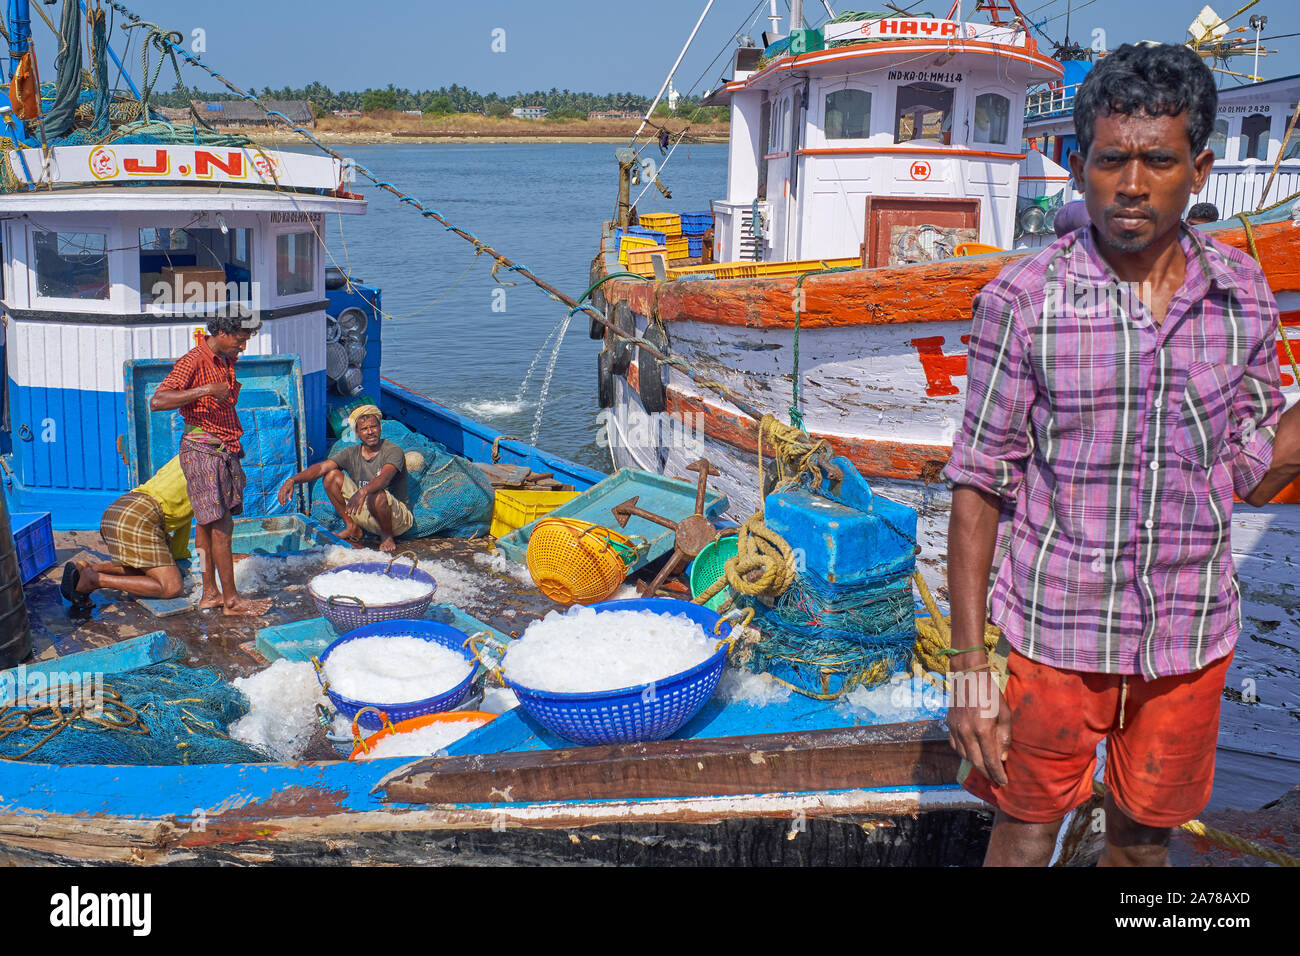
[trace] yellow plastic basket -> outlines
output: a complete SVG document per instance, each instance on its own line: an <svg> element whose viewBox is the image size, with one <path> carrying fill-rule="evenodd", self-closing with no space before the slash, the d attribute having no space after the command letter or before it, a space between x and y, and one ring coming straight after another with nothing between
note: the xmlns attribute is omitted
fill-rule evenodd
<svg viewBox="0 0 1300 956"><path fill-rule="evenodd" d="M665 245L667 253L667 257L670 261L689 258L689 241L687 237L683 236L667 238Z"/></svg>
<svg viewBox="0 0 1300 956"><path fill-rule="evenodd" d="M545 515L576 497L580 493L573 491L503 490L496 491L490 534L494 537L499 538Z"/></svg>
<svg viewBox="0 0 1300 956"><path fill-rule="evenodd" d="M529 540L526 563L534 583L548 597L560 604L590 604L608 599L624 581L627 571L646 544L637 545L630 539L610 529L586 522L567 518L543 518L534 527Z"/></svg>
<svg viewBox="0 0 1300 956"><path fill-rule="evenodd" d="M653 277L654 273L653 257L656 255L667 256L667 249L663 246L656 245L646 248L631 249L628 253L626 265L627 271L647 277Z"/></svg>
<svg viewBox="0 0 1300 956"><path fill-rule="evenodd" d="M718 279L755 278L772 278L810 273L832 268L861 267L861 261L859 257L772 262L732 262L672 268L672 276L709 274Z"/></svg>

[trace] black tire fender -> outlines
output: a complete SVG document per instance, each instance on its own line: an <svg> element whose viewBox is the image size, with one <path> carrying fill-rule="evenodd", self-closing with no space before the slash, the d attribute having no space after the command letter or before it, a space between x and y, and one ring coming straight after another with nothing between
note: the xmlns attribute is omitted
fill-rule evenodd
<svg viewBox="0 0 1300 956"><path fill-rule="evenodd" d="M644 349L638 348L638 390L644 410L649 413L659 413L666 410L666 390L663 379L663 370L660 361ZM661 323L652 321L648 325L644 336L645 340L666 355L669 350L669 338Z"/></svg>
<svg viewBox="0 0 1300 956"><path fill-rule="evenodd" d="M592 307L608 316L607 302L601 289L597 288L591 294L588 301ZM590 317L589 337L594 340L598 340L604 337L605 326L598 321L594 317ZM602 276L603 271L599 256L593 261L589 274L589 286L595 284Z"/></svg>
<svg viewBox="0 0 1300 956"><path fill-rule="evenodd" d="M612 322L617 331L628 338L621 338L612 331L608 332L608 346L613 353L613 370L615 374L626 376L632 360L634 348L629 339L636 334L635 316L630 306L625 302L619 302L614 306Z"/></svg>
<svg viewBox="0 0 1300 956"><path fill-rule="evenodd" d="M606 408L612 407L614 403L613 360L613 354L605 348L598 353L598 392L599 408Z"/></svg>

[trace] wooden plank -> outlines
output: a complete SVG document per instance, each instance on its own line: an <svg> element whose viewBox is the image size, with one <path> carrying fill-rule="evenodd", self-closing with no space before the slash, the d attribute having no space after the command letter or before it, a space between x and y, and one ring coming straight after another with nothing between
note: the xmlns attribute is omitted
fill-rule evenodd
<svg viewBox="0 0 1300 956"><path fill-rule="evenodd" d="M384 801L407 803L480 803L734 795L775 792L953 784L959 763L940 721L922 721L874 726L712 739L674 740L545 751L426 759L384 781Z"/></svg>

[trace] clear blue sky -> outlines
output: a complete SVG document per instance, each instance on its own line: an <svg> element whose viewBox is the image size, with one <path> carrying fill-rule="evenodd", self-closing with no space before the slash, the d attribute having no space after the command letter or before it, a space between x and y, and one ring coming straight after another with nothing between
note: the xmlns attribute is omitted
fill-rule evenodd
<svg viewBox="0 0 1300 956"><path fill-rule="evenodd" d="M428 89L456 83L481 92L511 93L538 89L655 94L706 0L567 0L551 3L527 0L343 2L339 0L121 0L143 18L185 33L188 45L193 29L204 29L207 50L200 58L241 85L278 88L320 81L337 90L387 86ZM1179 40L1205 0L1075 0L1070 35L1087 46L1095 28L1104 29L1109 47L1141 39ZM675 80L677 88L686 93L703 73L700 90L714 86L730 54L709 65L723 47L734 48L733 35L748 28L759 5L766 15L767 0L717 0ZM1249 12L1269 16L1265 34L1300 32L1300 6L1292 0L1264 0ZM1300 72L1300 37L1267 44L1280 52L1261 61L1261 73L1268 78ZM1031 20L1058 17L1042 27L1055 40L1064 36L1066 0L1023 0L1021 8ZM33 32L42 49L43 72L52 71L49 30L33 12ZM836 13L858 7L881 8L884 0L829 0ZM819 0L805 0L806 17L815 25L827 16ZM187 68L186 82L205 90L217 89L216 83ZM943 15L951 0L924 0L915 8ZM126 58L133 77L140 75L138 38ZM505 53L492 52L493 29L505 30ZM1214 6L1225 17L1246 0L1225 0ZM165 90L173 86L169 64L160 83ZM751 31L756 40L768 21L761 18ZM44 8L57 23L58 6ZM1237 67L1248 72L1250 63L1243 57ZM788 0L777 0L784 16ZM1250 13L1233 20L1243 26ZM976 0L963 0L968 13Z"/></svg>

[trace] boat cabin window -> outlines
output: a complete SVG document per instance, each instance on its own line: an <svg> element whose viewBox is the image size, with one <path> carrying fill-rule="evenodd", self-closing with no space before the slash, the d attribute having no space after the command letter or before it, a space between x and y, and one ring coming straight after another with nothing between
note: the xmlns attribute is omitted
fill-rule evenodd
<svg viewBox="0 0 1300 956"><path fill-rule="evenodd" d="M219 228L169 227L147 227L139 230L141 293L142 304L164 303L245 301L251 299L251 254L252 230L247 228L229 228L224 232Z"/></svg>
<svg viewBox="0 0 1300 956"><path fill-rule="evenodd" d="M1241 146L1240 160L1253 159L1262 160L1267 158L1268 144L1268 135L1271 124L1270 116L1263 114L1252 114L1244 119L1242 123Z"/></svg>
<svg viewBox="0 0 1300 956"><path fill-rule="evenodd" d="M790 124L791 102L790 97L784 97L773 110L772 115L769 142L769 153L778 153L785 150L787 133Z"/></svg>
<svg viewBox="0 0 1300 956"><path fill-rule="evenodd" d="M982 143L1005 145L1008 141L1010 124L1011 104L1009 97L996 93L984 93L976 96L974 116L974 141Z"/></svg>
<svg viewBox="0 0 1300 956"><path fill-rule="evenodd" d="M950 144L953 100L954 92L952 88L930 83L919 82L898 87L897 94L895 133L895 143L901 143L923 139L939 141L946 145Z"/></svg>
<svg viewBox="0 0 1300 956"><path fill-rule="evenodd" d="M824 134L827 139L858 139L867 138L871 135L870 122L872 96L870 92L856 89L844 89L827 94L825 98L824 125Z"/></svg>
<svg viewBox="0 0 1300 956"><path fill-rule="evenodd" d="M1286 152L1283 157L1284 160L1292 160L1300 158L1300 139L1293 138Z"/></svg>
<svg viewBox="0 0 1300 956"><path fill-rule="evenodd" d="M1216 119L1213 131L1208 140L1207 147L1211 149L1216 159L1225 159L1229 128L1229 121L1225 119Z"/></svg>
<svg viewBox="0 0 1300 956"><path fill-rule="evenodd" d="M277 296L290 296L312 291L315 283L315 260L316 236L314 232L285 233L276 237L277 285Z"/></svg>
<svg viewBox="0 0 1300 956"><path fill-rule="evenodd" d="M107 234L97 233L34 231L33 244L38 296L54 298L93 300L105 300L109 298L109 279Z"/></svg>

